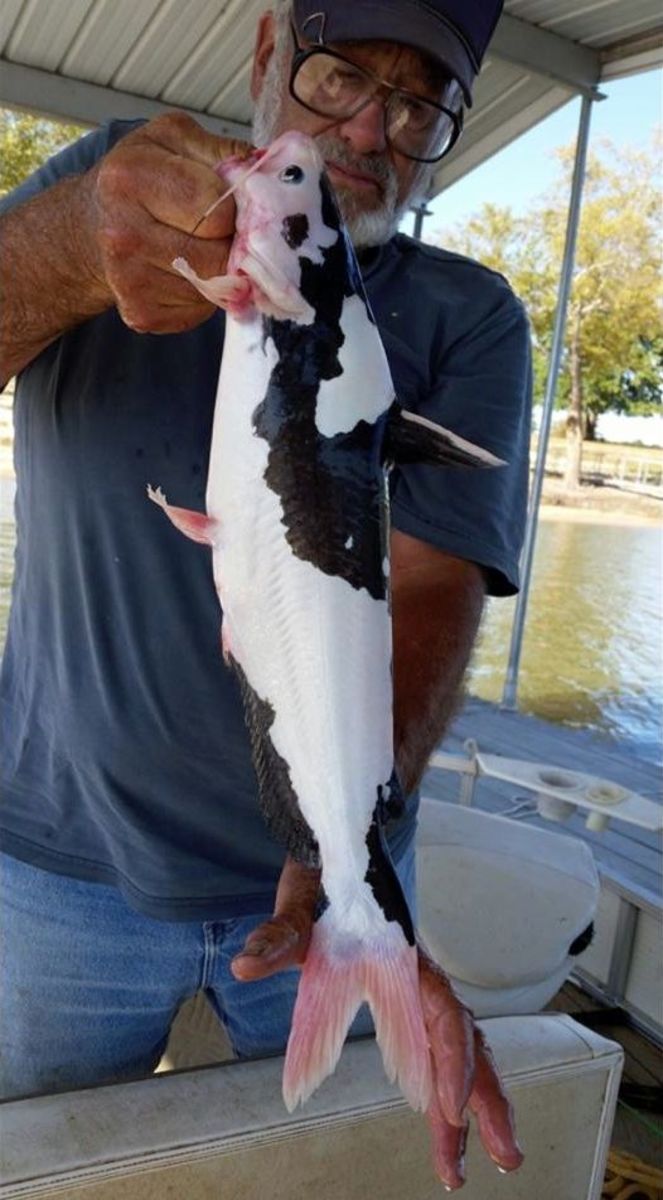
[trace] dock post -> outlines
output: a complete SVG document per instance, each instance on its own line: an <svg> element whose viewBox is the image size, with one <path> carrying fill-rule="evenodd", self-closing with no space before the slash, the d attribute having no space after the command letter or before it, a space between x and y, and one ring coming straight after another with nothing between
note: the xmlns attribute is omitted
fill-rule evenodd
<svg viewBox="0 0 663 1200"><path fill-rule="evenodd" d="M565 246L560 278L549 366L538 441L536 462L531 489L523 549L521 559L521 586L515 610L504 688L500 708L511 711L516 711L518 679L538 522L538 515L557 383L562 355L568 303L573 276L576 244L585 175L591 111L594 100L603 98L597 91L593 97L585 93L582 98L568 215Z"/></svg>
<svg viewBox="0 0 663 1200"><path fill-rule="evenodd" d="M412 235L417 240L422 240L423 221L425 217L432 215L432 211L428 209L425 200L420 203L411 209L414 214L413 232Z"/></svg>

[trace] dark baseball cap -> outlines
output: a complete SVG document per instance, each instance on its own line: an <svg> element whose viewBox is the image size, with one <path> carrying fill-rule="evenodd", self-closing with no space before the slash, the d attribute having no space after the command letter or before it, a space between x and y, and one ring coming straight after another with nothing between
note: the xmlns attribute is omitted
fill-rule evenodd
<svg viewBox="0 0 663 1200"><path fill-rule="evenodd" d="M503 7L503 0L322 0L294 0L293 9L295 23L298 33L307 40L327 44L346 41L387 40L411 46L438 60L460 84L467 104L471 105L471 88Z"/></svg>

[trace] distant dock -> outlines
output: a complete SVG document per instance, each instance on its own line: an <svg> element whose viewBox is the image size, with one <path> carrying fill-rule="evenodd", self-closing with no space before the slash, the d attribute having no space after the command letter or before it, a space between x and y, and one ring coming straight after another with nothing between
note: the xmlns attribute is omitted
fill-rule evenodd
<svg viewBox="0 0 663 1200"><path fill-rule="evenodd" d="M595 775L635 791L654 801L663 802L662 771L606 738L585 731L552 724L533 716L501 710L497 705L475 698L469 698L438 749L462 756L465 740L474 739L482 752L528 760ZM658 899L661 895L663 858L660 836L656 833L627 824L614 817L606 831L597 834L586 829L584 814L577 812L562 823L553 823L535 814L519 818L545 829L578 836L590 844L599 868L626 887ZM482 777L477 781L474 803L476 807L501 815L513 807L516 801L533 799L532 793L493 778ZM421 794L449 801L458 801L460 778L456 773L431 766L424 777Z"/></svg>

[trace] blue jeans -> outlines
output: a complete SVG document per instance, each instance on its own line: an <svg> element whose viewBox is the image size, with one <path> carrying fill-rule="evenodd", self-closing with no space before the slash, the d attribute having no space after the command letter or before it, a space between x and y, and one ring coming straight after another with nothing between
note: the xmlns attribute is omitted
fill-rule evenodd
<svg viewBox="0 0 663 1200"><path fill-rule="evenodd" d="M221 1020L237 1057L254 1057L282 1051L287 1040L299 974L295 969L252 983L238 983L230 973L229 962L240 951L249 932L271 914L204 923L158 921L135 912L115 888L52 874L3 855L0 859L0 917L4 960L0 993L0 1097L6 1098L121 1080L151 1073L161 1058L176 1011L187 998L202 989ZM414 845L396 868L414 912ZM355 1035L373 1029L366 1008L359 1013L351 1031Z"/></svg>

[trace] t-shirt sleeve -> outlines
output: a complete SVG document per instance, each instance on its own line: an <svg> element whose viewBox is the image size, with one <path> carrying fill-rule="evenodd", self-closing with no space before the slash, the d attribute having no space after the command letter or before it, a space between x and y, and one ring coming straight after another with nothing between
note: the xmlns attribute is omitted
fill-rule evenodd
<svg viewBox="0 0 663 1200"><path fill-rule="evenodd" d="M67 146L49 159L20 185L0 200L0 215L5 212L33 198L41 192L66 178L80 174L91 168L103 155L107 153L120 138L144 122L115 120L107 123L94 130Z"/></svg>
<svg viewBox="0 0 663 1200"><path fill-rule="evenodd" d="M393 527L455 556L472 561L483 567L490 595L512 595L519 587L519 560L526 520L531 409L531 355L529 325L523 306L501 279L497 299L489 313L451 344L441 357L430 393L417 409L421 414L495 453L508 465L490 469L442 468L417 464L393 470L391 485L391 514Z"/></svg>

